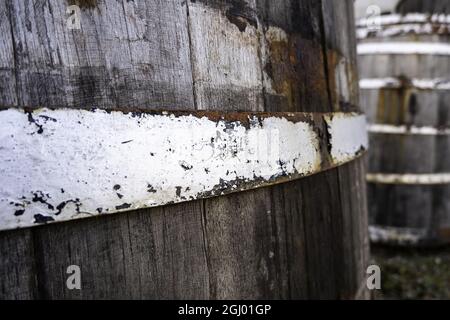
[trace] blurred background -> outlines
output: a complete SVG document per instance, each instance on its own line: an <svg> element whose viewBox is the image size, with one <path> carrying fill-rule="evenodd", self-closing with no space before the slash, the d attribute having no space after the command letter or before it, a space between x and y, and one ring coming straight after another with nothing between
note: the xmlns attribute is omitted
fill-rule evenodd
<svg viewBox="0 0 450 320"><path fill-rule="evenodd" d="M450 299L450 163L449 159L450 141L449 137L450 111L450 48L449 44L450 26L450 1L444 0L355 0L355 10L358 44L358 59L360 83L360 102L368 117L370 146L367 174L372 262L380 266L382 274L382 289L376 292L375 299Z"/></svg>

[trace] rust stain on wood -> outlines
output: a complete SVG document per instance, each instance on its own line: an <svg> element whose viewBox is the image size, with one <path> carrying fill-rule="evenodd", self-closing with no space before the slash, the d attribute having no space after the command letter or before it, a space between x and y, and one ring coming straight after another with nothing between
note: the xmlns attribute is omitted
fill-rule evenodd
<svg viewBox="0 0 450 320"><path fill-rule="evenodd" d="M305 86L306 78L308 82L308 94L312 94L322 95L321 99L325 101L327 87L323 65L322 50L319 44L313 41L303 39L297 34L293 34L285 33L282 29L275 27L270 27L265 32L265 37L267 44L267 60L265 61L264 70L271 82L271 87L277 95L281 96L285 99L288 109L294 111L296 107L302 104L301 100Z"/></svg>

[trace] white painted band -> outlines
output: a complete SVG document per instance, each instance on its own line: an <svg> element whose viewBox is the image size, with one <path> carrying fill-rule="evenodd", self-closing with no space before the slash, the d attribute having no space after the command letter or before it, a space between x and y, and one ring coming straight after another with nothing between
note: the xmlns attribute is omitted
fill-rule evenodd
<svg viewBox="0 0 450 320"><path fill-rule="evenodd" d="M383 226L375 225L371 225L369 228L369 236L371 241L375 243L393 243L401 245L414 245L427 238L426 237L427 233L425 229L398 227Z"/></svg>
<svg viewBox="0 0 450 320"><path fill-rule="evenodd" d="M383 15L375 17L365 18L359 19L356 23L357 27L362 27L378 25L382 26L399 24L422 23L448 24L450 24L450 15L440 14L431 14L433 15L418 13L412 13L404 15L397 14Z"/></svg>
<svg viewBox="0 0 450 320"><path fill-rule="evenodd" d="M400 78L388 77L386 78L367 78L359 80L359 87L362 89L368 89L397 88L402 88L404 85ZM408 85L410 87L421 90L450 90L450 79L436 78L438 79L410 79Z"/></svg>
<svg viewBox="0 0 450 320"><path fill-rule="evenodd" d="M330 136L331 152L332 161L339 163L343 161L349 161L354 158L354 154L358 154L363 149L367 149L368 145L368 137L366 129L367 125L365 115L355 115L351 117L344 113L333 113L335 114L325 116L325 120L328 125L328 132Z"/></svg>
<svg viewBox="0 0 450 320"><path fill-rule="evenodd" d="M395 184L418 185L427 185L446 184L450 184L450 173L419 174L403 174L381 173L370 173L366 175L366 181L370 183L387 184Z"/></svg>
<svg viewBox="0 0 450 320"><path fill-rule="evenodd" d="M427 126L419 127L414 126L408 127L404 125L399 126L382 124L372 124L367 126L370 133L385 134L390 134L413 135L450 135L450 128L441 128L443 129L432 127L425 127Z"/></svg>
<svg viewBox="0 0 450 320"><path fill-rule="evenodd" d="M395 55L412 54L446 56L450 55L450 44L440 43L432 43L420 42L416 43L410 42L371 42L369 43L362 43L357 46L357 53L360 55L365 55L388 54Z"/></svg>
<svg viewBox="0 0 450 320"><path fill-rule="evenodd" d="M450 33L450 24L418 23L413 23L409 24L390 25L381 27L374 27L358 28L356 32L357 35L357 39L364 39L372 37L383 38L393 37L407 34L422 35L446 35Z"/></svg>
<svg viewBox="0 0 450 320"><path fill-rule="evenodd" d="M238 120L211 119L206 116L143 113L125 113L118 111L60 109L54 110L40 109L29 112L17 109L0 110L0 230L27 227L42 223L67 220L197 199L294 179L321 171L328 156L322 159L322 154L329 151L321 143L313 123L318 118L324 128L326 123L331 142L331 154L333 161L327 168L345 163L359 156L361 150L367 148L367 133L365 129L365 116L358 114L302 114L310 120L291 121L289 116L274 115L263 116L249 116L245 124Z"/></svg>

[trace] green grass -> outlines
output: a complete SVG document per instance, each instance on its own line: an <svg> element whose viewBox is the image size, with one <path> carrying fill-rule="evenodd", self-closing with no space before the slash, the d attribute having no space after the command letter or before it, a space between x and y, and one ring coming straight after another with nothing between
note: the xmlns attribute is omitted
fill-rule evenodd
<svg viewBox="0 0 450 320"><path fill-rule="evenodd" d="M450 247L434 249L412 249L380 247L372 246L372 263L379 265L381 269L381 289L375 293L375 299L450 299Z"/></svg>

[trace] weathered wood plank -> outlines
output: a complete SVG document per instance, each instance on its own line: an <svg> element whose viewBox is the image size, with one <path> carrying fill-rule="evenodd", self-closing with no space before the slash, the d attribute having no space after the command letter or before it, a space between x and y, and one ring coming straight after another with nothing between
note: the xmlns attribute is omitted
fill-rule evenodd
<svg viewBox="0 0 450 320"><path fill-rule="evenodd" d="M258 30L258 22L253 1L237 1L231 4L224 1L189 1L189 14L190 36L192 42L193 72L197 109L205 109L263 111L263 101L261 77L261 64L258 53L260 49ZM238 299L277 298L281 292L274 280L274 259L271 247L269 215L271 199L266 188L250 192L244 192L214 199L204 200L204 215L209 274L211 290L210 297Z"/></svg>
<svg viewBox="0 0 450 320"><path fill-rule="evenodd" d="M196 299L208 297L208 272L204 255L200 200L186 204L148 210L143 210L127 214L118 214L107 218L101 217L55 225L39 227L36 236L37 249L41 256L40 264L39 285L41 297L45 299L170 299L185 298ZM81 290L68 290L65 284L67 267L73 264L81 267Z"/></svg>
<svg viewBox="0 0 450 320"><path fill-rule="evenodd" d="M342 176L341 185L338 185L338 170L320 174L300 181L289 183L290 187L285 186L274 187L274 192L278 198L273 203L283 203L286 217L274 215L279 225L286 225L285 235L292 241L287 241L288 259L287 265L290 270L289 284L291 289L291 297L298 298L307 297L351 297L359 287L363 276L364 263L368 257L367 244L361 248L356 257L350 260L356 247L360 245L357 241L366 235L367 223L363 218L355 217L359 213L364 217L364 205L357 206L358 201L366 201L359 192L344 194L336 193L337 189L345 190L363 185L362 177L357 175L362 173L362 161L357 165L350 164ZM292 99L299 91L301 86L293 86L295 92L283 91L276 93L283 98L276 100L266 98L266 108L276 111L283 110L287 105L295 111L328 110L334 109L327 101L336 98L330 90L338 87L333 81L340 81L336 74L349 71L334 67L329 70L323 61L334 61L334 51L339 51L339 44L348 49L337 39L330 39L325 49L319 43L325 43L321 17L321 7L315 2L301 2L301 10L294 4L286 1L284 6L290 9L289 13L278 9L278 15L269 12L265 21L284 21L277 26L285 29L286 33L282 39L287 50L299 59L291 59L277 56L277 47L273 45L273 39L267 37L266 62L281 70L294 70L299 73L307 74L308 80L298 82L307 84L315 89L302 93L302 99ZM275 80L282 83L294 83L299 79L286 72L279 72ZM356 103L356 90L345 93L350 96L348 101L341 101L343 105ZM356 224L352 226L352 219L356 221L361 231L356 236L345 231L354 228ZM351 6L348 4L332 15L342 16L346 15ZM299 15L303 16L304 25L289 25L289 21L294 20ZM346 54L354 66L355 54L354 50ZM317 65L310 65L309 54L304 52L312 52ZM359 167L358 173L347 180L346 175ZM289 204L299 201L302 205L290 208ZM348 31L353 32L352 25L344 24ZM295 251L302 254L296 258L291 258ZM337 22L329 19L327 27ZM325 204L319 200L325 198L330 200ZM265 81L267 96L271 94ZM345 256L350 258L343 260L335 257ZM355 205L349 207L341 207L348 203ZM319 257L312 252L323 252ZM286 221L296 221L292 226ZM283 42L276 38L278 46ZM335 278L331 275L336 274L343 275ZM324 10L333 10L328 7L324 5ZM342 203L332 200L341 198ZM329 80L324 76L330 72ZM304 279L303 271L309 275ZM323 99L313 99L320 95ZM335 242L331 239L343 239ZM359 183L354 186L354 179ZM282 4L276 8L283 8ZM317 58L323 56L324 60Z"/></svg>
<svg viewBox="0 0 450 320"><path fill-rule="evenodd" d="M329 110L326 77L320 26L321 8L313 1L306 1L299 3L292 1L282 1L279 6L273 7L266 1L259 1L260 6L264 9L264 29L263 56L264 70L265 108L269 111L279 111L287 109L291 111L322 111ZM321 260L330 258L328 243L329 226L324 222L325 232L318 230L319 226L314 218L327 215L318 199L322 197L330 199L325 189L327 172L313 177L281 186L274 186L272 192L274 207L272 215L276 225L281 226L275 242L280 249L280 266L287 271L282 283L287 283L290 298L332 297L335 293L334 271L328 262ZM313 254L322 251L321 255ZM299 15L304 19L297 19ZM320 235L321 239L316 239Z"/></svg>
<svg viewBox="0 0 450 320"><path fill-rule="evenodd" d="M324 0L322 3L324 39L325 50L327 58L326 62L329 90L335 110L358 108L358 81L355 46L351 44L356 43L356 36L354 28L353 9L351 1L340 1Z"/></svg>
<svg viewBox="0 0 450 320"><path fill-rule="evenodd" d="M232 110L261 111L262 97L260 60L259 59L259 39L256 12L253 0L247 1L189 1L188 9L189 13L189 24L196 106L200 110Z"/></svg>
<svg viewBox="0 0 450 320"><path fill-rule="evenodd" d="M405 88L396 88L392 89L386 88L380 88L378 89L363 89L361 96L361 103L367 116L368 123L373 123L396 125L405 125L419 127L428 127L443 128L450 127L450 112L446 102L450 100L450 91L438 90L417 90Z"/></svg>
<svg viewBox="0 0 450 320"><path fill-rule="evenodd" d="M50 107L84 107L88 105L105 108L116 107L180 108L185 109L193 108L193 92L189 52L186 6L180 0L161 3L156 1L134 2L98 2L95 8L81 8L81 30L67 30L65 23L65 4L58 1L50 1L33 6L29 2L9 4L9 12L14 38L14 45L22 50L16 57L20 97L13 105L23 106L44 104ZM203 298L208 296L207 274L201 223L201 208L198 203L193 202L142 213L121 214L116 217L42 228L32 231L37 255L43 257L38 260L39 297L47 298L174 298L178 297ZM82 270L83 290L68 291L65 284L67 266L79 263ZM10 101L4 100L1 105L11 105ZM2 250L2 258L11 254Z"/></svg>
<svg viewBox="0 0 450 320"><path fill-rule="evenodd" d="M429 185L407 185L385 184L368 184L369 198L370 224L377 228L392 227L397 227L401 230L415 230L421 234L413 241L403 244L410 245L432 245L438 243L444 243L450 239L449 216L450 203L449 199L446 195L450 190L449 184ZM402 240L406 232L400 232L398 235L392 234L376 240L382 242L402 244ZM409 199L409 201L398 201L398 199Z"/></svg>
<svg viewBox="0 0 450 320"><path fill-rule="evenodd" d="M28 229L17 231L0 233L0 299L32 299L38 297L38 292L36 284L36 274L34 257L33 238L32 232ZM11 19L11 3L6 1L0 2L0 33L1 37L0 54L0 105L16 105L18 101L18 95L16 78L17 74L16 72L17 64L16 60L18 53L15 45Z"/></svg>
<svg viewBox="0 0 450 320"><path fill-rule="evenodd" d="M261 48L261 56L263 72L263 80L265 96L265 110L270 111L291 111L324 112L330 111L328 107L327 84L324 67L325 59L323 55L320 4L316 1L279 1L275 7L271 1L258 0L257 4L261 19L263 34Z"/></svg>
<svg viewBox="0 0 450 320"><path fill-rule="evenodd" d="M337 174L340 204L342 217L332 214L331 227L336 238L342 239L342 243L337 245L335 251L341 254L334 253L335 258L341 255L349 258L345 260L336 259L335 263L347 276L338 277L337 286L341 289L340 298L363 298L368 296L364 286L365 276L369 253L367 234L367 222L365 204L364 158L344 166L337 168ZM341 1L323 0L322 4L325 39L325 47L339 54L327 55L328 76L331 100L334 105L333 108L342 110L355 108L359 110L359 99L356 47L351 44L356 43L354 24L353 1ZM350 235L346 230L355 230Z"/></svg>
<svg viewBox="0 0 450 320"><path fill-rule="evenodd" d="M34 2L7 2L8 4L13 43L4 48L14 47L16 56L14 63L9 65L7 69L14 65L17 79L12 78L6 83L11 87L16 80L20 96L14 106L31 106L44 105L48 107L84 107L88 105L101 108L141 106L159 108L167 105L185 109L193 103L186 14L186 9L182 2L173 0L162 3L155 1L130 2L126 1L96 1L93 7L81 7L80 15L81 29L68 29L66 23L69 17L66 13L67 3L59 1ZM11 105L11 101L3 100L1 105Z"/></svg>
<svg viewBox="0 0 450 320"><path fill-rule="evenodd" d="M23 229L23 230L8 232L0 232L0 300L13 299L34 299L39 297L36 282L36 272L35 268L36 264L31 229Z"/></svg>
<svg viewBox="0 0 450 320"><path fill-rule="evenodd" d="M2 44L0 47L0 55L3 59L0 59L0 97L2 104L11 105L17 105L17 93L16 68L15 55L17 55L12 31L11 22L10 3L3 1L0 5L0 32L2 36Z"/></svg>
<svg viewBox="0 0 450 320"><path fill-rule="evenodd" d="M373 150L369 157L369 164L372 173L405 173L417 174L440 173L450 172L450 165L448 160L450 143L450 139L448 135L438 136L431 135L389 134L382 134L372 133L370 139Z"/></svg>

